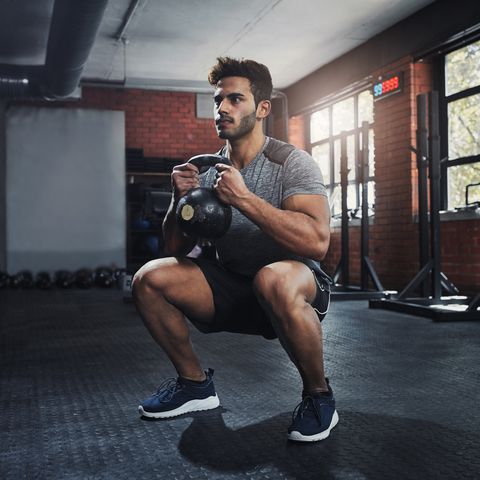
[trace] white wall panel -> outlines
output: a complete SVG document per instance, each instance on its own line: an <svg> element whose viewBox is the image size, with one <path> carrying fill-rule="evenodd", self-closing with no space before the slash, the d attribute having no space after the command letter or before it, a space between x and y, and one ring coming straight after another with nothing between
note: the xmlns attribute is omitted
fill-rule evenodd
<svg viewBox="0 0 480 480"><path fill-rule="evenodd" d="M7 271L12 274L24 268L36 272L40 270L75 269L85 267L94 268L100 265L110 265L125 266L126 221L125 196L125 151L124 112L80 109L13 107L8 110L6 138L7 149L6 176Z"/></svg>

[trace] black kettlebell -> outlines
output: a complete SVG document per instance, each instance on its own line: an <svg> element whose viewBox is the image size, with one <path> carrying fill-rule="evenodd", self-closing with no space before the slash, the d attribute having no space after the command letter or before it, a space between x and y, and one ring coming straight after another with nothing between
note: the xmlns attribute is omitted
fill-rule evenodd
<svg viewBox="0 0 480 480"><path fill-rule="evenodd" d="M61 288L67 289L73 287L75 283L75 276L73 272L65 270L60 270L55 273L55 275L54 280L56 285Z"/></svg>
<svg viewBox="0 0 480 480"><path fill-rule="evenodd" d="M230 206L220 201L213 189L201 187L191 190L179 200L176 211L176 216L177 222L181 229L188 235L208 240L219 238L225 234L230 226L232 218L232 211ZM218 163L231 164L229 159L220 155L207 154L209 155L198 155L191 158L187 163L191 163L199 169L201 174Z"/></svg>
<svg viewBox="0 0 480 480"><path fill-rule="evenodd" d="M40 289L45 290L49 290L52 286L52 282L51 277L49 273L45 271L41 271L36 274L35 281L35 286Z"/></svg>
<svg viewBox="0 0 480 480"><path fill-rule="evenodd" d="M110 288L114 283L113 272L110 268L102 266L95 269L95 284L100 287L106 288Z"/></svg>
<svg viewBox="0 0 480 480"><path fill-rule="evenodd" d="M34 280L32 272L28 270L21 270L17 275L19 282L20 287L26 289L30 289L34 287Z"/></svg>
<svg viewBox="0 0 480 480"><path fill-rule="evenodd" d="M88 268L81 268L75 272L75 284L78 288L87 289L92 288L94 281L94 275L92 270Z"/></svg>
<svg viewBox="0 0 480 480"><path fill-rule="evenodd" d="M3 289L8 287L9 280L9 276L6 272L2 271L0 271L0 289Z"/></svg>

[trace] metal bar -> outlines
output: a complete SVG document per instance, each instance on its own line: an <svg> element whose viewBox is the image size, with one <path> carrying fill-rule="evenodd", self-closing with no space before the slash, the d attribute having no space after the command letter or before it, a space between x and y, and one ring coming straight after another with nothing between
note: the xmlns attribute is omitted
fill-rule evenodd
<svg viewBox="0 0 480 480"><path fill-rule="evenodd" d="M480 294L477 294L468 305L467 311L476 311L480 306Z"/></svg>
<svg viewBox="0 0 480 480"><path fill-rule="evenodd" d="M420 269L429 262L428 232L428 200L427 177L428 155L428 141L427 118L427 94L421 94L417 96L417 116L416 147L418 178L418 205L419 227L419 259ZM421 290L421 296L424 297L428 296L429 290L429 280L427 276L420 286Z"/></svg>
<svg viewBox="0 0 480 480"><path fill-rule="evenodd" d="M336 284L342 272L342 260L341 258L336 268L332 278L333 279L333 283Z"/></svg>
<svg viewBox="0 0 480 480"><path fill-rule="evenodd" d="M332 290L331 295L331 300L334 301L357 300L366 300L387 298L387 294L382 291L375 291L371 290L367 291L359 290L355 289L355 287L350 287L346 290L337 289Z"/></svg>
<svg viewBox="0 0 480 480"><path fill-rule="evenodd" d="M474 95L480 93L480 86L475 86L451 95L445 97L447 102L451 102Z"/></svg>
<svg viewBox="0 0 480 480"><path fill-rule="evenodd" d="M480 38L480 24L476 23L472 26L461 30L457 33L451 36L446 40L441 40L433 45L430 44L428 48L418 52L414 56L414 62L434 56L443 56L451 52L471 43Z"/></svg>
<svg viewBox="0 0 480 480"><path fill-rule="evenodd" d="M357 130L358 120L358 112L359 110L358 105L358 101L359 97L355 95L354 108L354 121L355 131L354 136L354 141L355 163L354 161L355 169L355 194L356 206L359 206L361 201L359 189L359 185L361 181L361 158L360 136L361 130Z"/></svg>
<svg viewBox="0 0 480 480"><path fill-rule="evenodd" d="M7 158L6 154L7 150L6 148L7 106L7 99L0 99L0 225L6 226L7 218L6 214L7 210L6 197L7 188L6 175L7 172L6 167ZM5 228L0 228L0 270L7 270L6 260L7 256L7 237Z"/></svg>
<svg viewBox="0 0 480 480"><path fill-rule="evenodd" d="M460 293L458 289L447 277L442 271L440 274L442 287L451 295L457 295Z"/></svg>
<svg viewBox="0 0 480 480"><path fill-rule="evenodd" d="M439 299L441 295L441 283L440 279L441 267L440 226L440 147L439 124L439 107L438 92L433 91L429 93L429 154L430 198L430 229L431 257L433 262L432 269L432 281L431 296L436 299Z"/></svg>
<svg viewBox="0 0 480 480"><path fill-rule="evenodd" d="M465 321L480 320L480 312L471 310L461 311L434 308L427 304L416 303L415 299L407 302L390 299L374 299L369 301L369 307L374 308L385 309L405 313L413 315L431 318L434 322Z"/></svg>
<svg viewBox="0 0 480 480"><path fill-rule="evenodd" d="M446 84L445 79L445 56L439 56L433 60L433 90L439 91L439 111L440 133L440 154L442 159L448 157L449 148L448 147L448 118L447 103L445 99ZM448 207L448 176L447 172L448 162L441 162L440 173L440 206L441 210L446 210Z"/></svg>
<svg viewBox="0 0 480 480"><path fill-rule="evenodd" d="M474 155L470 156L462 157L454 159L450 159L446 162L448 167L453 166L457 166L474 163L479 162L480 162L480 155Z"/></svg>
<svg viewBox="0 0 480 480"><path fill-rule="evenodd" d="M368 207L368 189L369 167L368 163L369 155L369 125L366 121L362 123L362 139L360 159L360 179L362 186L362 198L361 237L361 287L364 291L368 289L368 267L366 261L369 255L369 230Z"/></svg>
<svg viewBox="0 0 480 480"><path fill-rule="evenodd" d="M414 291L417 287L431 271L433 265L433 261L431 259L415 276L399 294L396 298L400 300L401 299L406 297L410 293Z"/></svg>
<svg viewBox="0 0 480 480"><path fill-rule="evenodd" d="M335 135L332 134L330 138L334 141L340 139L342 134L346 132L347 136L354 135L358 130L358 128L354 128L352 129L343 131L339 134L335 134ZM327 137L310 144L311 147L314 147L324 143L328 142L329 138L328 139ZM373 128L373 124L369 124L370 127Z"/></svg>
<svg viewBox="0 0 480 480"><path fill-rule="evenodd" d="M120 26L116 34L115 35L116 40L118 41L122 40L130 22L137 8L140 1L141 0L132 0L130 3L126 13Z"/></svg>
<svg viewBox="0 0 480 480"><path fill-rule="evenodd" d="M343 285L349 285L349 225L347 199L348 179L348 167L347 144L347 137L345 133L342 133L341 138L340 165L341 164L340 172L341 180L341 203L342 207L341 232L341 258L342 266L341 268Z"/></svg>
<svg viewBox="0 0 480 480"><path fill-rule="evenodd" d="M384 288L379 279L373 267L369 258L365 256L364 261L370 275L377 291L384 291Z"/></svg>

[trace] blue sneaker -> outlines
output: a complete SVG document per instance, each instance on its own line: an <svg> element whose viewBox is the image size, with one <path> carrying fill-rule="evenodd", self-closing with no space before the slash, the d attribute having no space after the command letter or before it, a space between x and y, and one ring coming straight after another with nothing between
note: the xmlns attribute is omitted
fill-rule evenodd
<svg viewBox="0 0 480 480"><path fill-rule="evenodd" d="M301 442L313 442L322 440L328 437L332 428L338 423L339 417L335 407L335 400L327 379L327 384L329 389L329 393L309 394L304 394L301 403L295 409L292 416L293 420L288 430L288 439Z"/></svg>
<svg viewBox="0 0 480 480"><path fill-rule="evenodd" d="M160 385L156 393L142 403L138 408L140 415L151 418L169 418L190 412L214 409L219 406L219 400L216 394L212 378L214 371L212 368L205 372L207 377L205 381L201 383L181 378L182 377L168 379Z"/></svg>

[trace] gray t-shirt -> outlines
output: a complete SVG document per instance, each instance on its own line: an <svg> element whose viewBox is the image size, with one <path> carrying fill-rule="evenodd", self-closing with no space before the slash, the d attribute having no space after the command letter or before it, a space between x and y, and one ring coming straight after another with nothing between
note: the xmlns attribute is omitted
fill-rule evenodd
<svg viewBox="0 0 480 480"><path fill-rule="evenodd" d="M263 148L253 161L240 171L245 183L249 190L275 207L281 209L282 202L289 197L296 194L315 194L327 196L322 174L318 166L309 154L290 145L275 139L267 137ZM319 266L317 262L300 257L285 249L276 242L236 208L232 208L232 223L226 234L216 241L217 256L221 264L231 271L244 275L253 276L261 267L276 261L288 259L300 260L316 270ZM217 171L211 167L206 173L200 176L200 186L212 187Z"/></svg>

